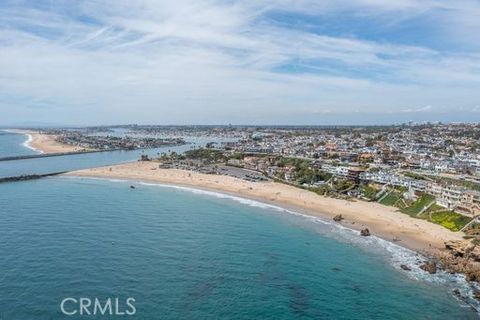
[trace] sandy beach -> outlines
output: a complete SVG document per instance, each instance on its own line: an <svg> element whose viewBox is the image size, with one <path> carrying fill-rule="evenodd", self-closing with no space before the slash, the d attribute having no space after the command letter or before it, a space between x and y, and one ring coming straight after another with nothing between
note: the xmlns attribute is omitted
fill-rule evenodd
<svg viewBox="0 0 480 320"><path fill-rule="evenodd" d="M47 134L41 133L37 131L27 130L9 130L12 132L28 135L29 139L26 143L26 146L41 153L56 153L75 152L84 151L82 148L76 147L60 143L56 140L56 136Z"/></svg>
<svg viewBox="0 0 480 320"><path fill-rule="evenodd" d="M314 216L325 218L331 220L336 214L341 214L346 218L341 223L347 227L358 230L368 227L372 234L389 241L400 239L396 244L424 253L432 253L444 248L444 242L450 240L461 240L463 234L459 232L452 232L438 225L397 212L396 209L376 203L360 201L349 201L323 197L309 191L279 183L271 182L251 182L227 176L203 174L196 172L172 169L158 169L158 163L150 162L136 162L113 166L96 168L77 171L65 174L71 176L76 176L108 178L136 180L191 187L220 192L273 204Z"/></svg>

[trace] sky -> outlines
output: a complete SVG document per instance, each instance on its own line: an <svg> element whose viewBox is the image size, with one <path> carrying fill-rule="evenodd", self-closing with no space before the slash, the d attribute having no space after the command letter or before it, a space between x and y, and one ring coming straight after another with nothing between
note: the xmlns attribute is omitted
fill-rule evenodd
<svg viewBox="0 0 480 320"><path fill-rule="evenodd" d="M162 124L266 124L270 125L391 124L413 121L480 122L480 1L476 0L244 0L240 1L168 0L63 0L0 0L0 126L41 125Z"/></svg>

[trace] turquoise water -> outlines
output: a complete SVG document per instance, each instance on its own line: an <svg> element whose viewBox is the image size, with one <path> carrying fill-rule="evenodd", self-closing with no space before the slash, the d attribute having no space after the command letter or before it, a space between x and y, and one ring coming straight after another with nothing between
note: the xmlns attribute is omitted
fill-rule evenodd
<svg viewBox="0 0 480 320"><path fill-rule="evenodd" d="M20 156L27 155L36 154L37 152L22 145L27 140L27 136L22 134L13 133L0 130L0 157L15 156Z"/></svg>
<svg viewBox="0 0 480 320"><path fill-rule="evenodd" d="M77 319L61 315L59 304L66 297L135 298L136 319L443 319L475 319L477 314L452 297L451 288L463 284L446 275L430 276L415 270L410 273L398 270L397 260L420 259L410 252L385 243L373 237L361 238L351 231L338 229L335 225L292 214L253 202L183 190L129 182L116 182L101 180L57 177L24 182L0 184L0 319ZM128 188L133 183L136 189Z"/></svg>

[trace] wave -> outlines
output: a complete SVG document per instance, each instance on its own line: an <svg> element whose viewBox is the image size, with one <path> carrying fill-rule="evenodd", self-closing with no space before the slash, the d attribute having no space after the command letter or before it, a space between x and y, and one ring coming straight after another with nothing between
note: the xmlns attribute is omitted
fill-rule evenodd
<svg viewBox="0 0 480 320"><path fill-rule="evenodd" d="M44 152L32 146L31 143L33 140L33 138L31 134L25 133L21 133L27 136L27 140L22 143L23 146L36 152L41 154Z"/></svg>
<svg viewBox="0 0 480 320"><path fill-rule="evenodd" d="M118 183L133 182L143 185L148 186L174 189L196 194L223 199L232 200L243 205L269 210L272 212L288 214L322 226L322 235L352 244L366 251L375 253L387 258L392 267L401 272L409 278L418 281L423 281L433 283L440 283L444 285L451 291L458 289L461 295L465 299L459 300L462 304L473 307L480 312L480 303L474 297L474 290L480 290L479 285L468 282L463 274L451 274L443 270L438 270L436 274L430 274L421 269L420 265L429 260L424 255L394 243L373 235L368 237L361 236L358 231L327 219L302 213L279 206L220 192L198 189L198 188L159 183L146 182L128 179L121 179L89 177L65 176L62 178L74 178L100 180ZM402 264L407 266L412 270L406 271L401 268Z"/></svg>
<svg viewBox="0 0 480 320"><path fill-rule="evenodd" d="M27 137L27 141L26 139L22 144L22 146L29 149L41 154L44 152L32 146L31 144L33 140L33 136L31 134L16 130L10 129L2 129L1 131L9 133L24 135Z"/></svg>

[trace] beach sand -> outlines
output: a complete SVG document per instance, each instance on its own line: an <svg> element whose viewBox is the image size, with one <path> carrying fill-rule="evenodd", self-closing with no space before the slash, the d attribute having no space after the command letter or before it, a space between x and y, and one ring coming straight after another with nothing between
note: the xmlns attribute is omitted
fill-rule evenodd
<svg viewBox="0 0 480 320"><path fill-rule="evenodd" d="M49 153L57 153L76 152L85 151L85 149L61 143L56 140L56 135L45 134L40 132L29 130L15 130L14 132L25 134L32 138L30 140L27 144L27 147L42 153L48 154Z"/></svg>
<svg viewBox="0 0 480 320"><path fill-rule="evenodd" d="M77 171L65 174L71 176L78 176L123 179L136 180L189 187L220 192L273 204L302 213L331 220L336 214L341 214L346 218L340 223L347 227L358 230L368 228L372 234L392 242L394 238L400 239L397 244L425 254L435 254L438 250L444 248L444 242L450 240L461 240L463 234L459 232L452 232L438 225L422 220L413 218L396 210L395 208L386 206L376 203L357 200L349 201L324 197L309 191L276 182L251 182L227 176L203 174L196 172L172 169L160 169L156 162L137 162L113 166L96 168Z"/></svg>

